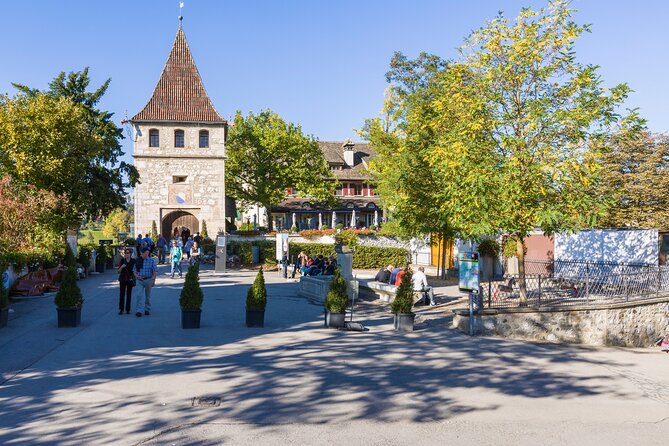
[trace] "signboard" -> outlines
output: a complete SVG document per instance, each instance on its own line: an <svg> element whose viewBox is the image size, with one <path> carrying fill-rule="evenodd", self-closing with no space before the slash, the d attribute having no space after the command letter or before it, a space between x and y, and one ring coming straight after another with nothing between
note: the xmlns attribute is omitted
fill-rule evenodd
<svg viewBox="0 0 669 446"><path fill-rule="evenodd" d="M105 239L103 240L99 240L99 244L102 245L109 245L113 244L113 240L109 239Z"/></svg>
<svg viewBox="0 0 669 446"><path fill-rule="evenodd" d="M478 253L474 252L463 252L459 254L459 290L468 292L473 291L479 291L479 264Z"/></svg>
<svg viewBox="0 0 669 446"><path fill-rule="evenodd" d="M225 247L226 245L226 237L224 236L218 236L217 239L217 246L220 247Z"/></svg>
<svg viewBox="0 0 669 446"><path fill-rule="evenodd" d="M283 252L289 253L289 244L288 233L276 233L276 262L280 262L283 256Z"/></svg>

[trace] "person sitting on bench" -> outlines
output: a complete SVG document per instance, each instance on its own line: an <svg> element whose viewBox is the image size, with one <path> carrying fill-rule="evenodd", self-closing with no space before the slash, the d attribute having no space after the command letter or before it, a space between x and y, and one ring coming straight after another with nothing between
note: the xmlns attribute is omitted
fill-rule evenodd
<svg viewBox="0 0 669 446"><path fill-rule="evenodd" d="M389 283L392 270L394 269L393 265L389 265L385 268L380 269L378 273L376 275L374 280L378 282L385 283Z"/></svg>
<svg viewBox="0 0 669 446"><path fill-rule="evenodd" d="M417 272L413 274L412 279L413 289L415 292L419 292L423 293L420 300L416 303L421 302L425 299L425 295L427 295L430 301L430 306L435 306L434 294L432 286L428 286L427 278L424 272L424 267L419 267Z"/></svg>

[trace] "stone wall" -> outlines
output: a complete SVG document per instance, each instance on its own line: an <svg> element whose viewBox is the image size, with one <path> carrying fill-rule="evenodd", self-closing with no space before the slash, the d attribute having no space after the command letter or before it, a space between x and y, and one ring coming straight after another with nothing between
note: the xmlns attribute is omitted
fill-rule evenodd
<svg viewBox="0 0 669 446"><path fill-rule="evenodd" d="M495 310L485 309L474 316L476 334L499 336L518 339L545 341L559 343L568 343L638 347L648 347L653 345L657 339L667 334L669 318L669 296L641 302L614 304L603 307L576 307L565 310L553 309L537 310L516 308ZM469 334L469 315L467 310L454 310L453 327Z"/></svg>
<svg viewBox="0 0 669 446"><path fill-rule="evenodd" d="M135 190L135 232L144 233L151 229L152 222L156 221L159 233L162 229L161 221L171 212L181 210L193 214L201 222L206 219L209 233L214 234L225 230L225 185L224 181L225 165L225 125L168 124L134 124L135 133L134 150L135 165L140 175L140 181ZM160 137L159 147L149 147L149 133L150 129L158 129ZM178 129L184 130L184 148L174 148L174 131ZM199 130L209 130L209 148L199 148ZM186 182L175 182L175 177L186 176Z"/></svg>

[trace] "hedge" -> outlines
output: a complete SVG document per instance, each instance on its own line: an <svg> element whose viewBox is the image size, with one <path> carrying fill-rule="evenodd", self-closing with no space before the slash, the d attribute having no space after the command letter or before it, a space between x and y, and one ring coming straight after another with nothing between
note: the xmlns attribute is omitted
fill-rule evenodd
<svg viewBox="0 0 669 446"><path fill-rule="evenodd" d="M268 240L240 241L236 240L229 240L227 246L227 250L228 255L236 255L240 257L241 264L246 265L252 265L252 253L251 246L260 246L260 262L263 263L265 262L275 264L276 246L276 242Z"/></svg>
<svg viewBox="0 0 669 446"><path fill-rule="evenodd" d="M356 245L353 257L353 268L358 269L375 269L385 267L391 264L395 266L404 266L410 261L407 250L399 248L375 247ZM317 255L322 255L325 257L335 254L334 245L318 243L290 243L290 253L291 261L294 262L300 251L304 251L308 256Z"/></svg>

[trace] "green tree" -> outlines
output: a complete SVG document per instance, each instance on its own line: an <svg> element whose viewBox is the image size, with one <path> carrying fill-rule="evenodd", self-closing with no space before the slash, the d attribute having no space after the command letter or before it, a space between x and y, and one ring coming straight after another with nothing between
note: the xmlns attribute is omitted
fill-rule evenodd
<svg viewBox="0 0 669 446"><path fill-rule="evenodd" d="M209 238L206 221L203 218L202 222L202 226L201 235L203 240L205 240Z"/></svg>
<svg viewBox="0 0 669 446"><path fill-rule="evenodd" d="M669 226L669 197L666 192L669 188L669 135L655 134L645 131L623 131L604 142L601 149L601 172L597 187L599 194L608 199L609 203L606 215L600 222L600 226L647 228L663 228Z"/></svg>
<svg viewBox="0 0 669 446"><path fill-rule="evenodd" d="M413 305L414 293L411 280L412 279L412 275L411 271L407 271L402 277L400 284L397 289L395 298L391 304L391 312L395 314L406 314L411 313Z"/></svg>
<svg viewBox="0 0 669 446"><path fill-rule="evenodd" d="M109 79L93 92L87 91L90 81L87 68L79 72L61 73L53 79L47 91L40 91L21 84L14 84L19 91L19 96L13 99L5 97L0 101L0 144L5 150L0 169L20 180L43 189L66 195L71 206L73 223L81 219L107 214L115 209L126 205L125 188L133 186L139 178L135 167L119 160L123 153L120 141L123 137L122 131L112 120L113 114L96 107L110 84Z"/></svg>
<svg viewBox="0 0 669 446"><path fill-rule="evenodd" d="M8 175L0 180L0 234L0 245L5 252L25 251L39 247L49 251L62 247L68 223L60 214L61 207L67 207L67 199L46 191L40 190L32 186L27 186L13 180Z"/></svg>
<svg viewBox="0 0 669 446"><path fill-rule="evenodd" d="M523 9L513 25L501 14L466 39L458 61L442 64L442 68L428 72L405 63L407 69L388 79L406 87L393 90L399 98L388 107L399 126L400 151L418 147L418 157L425 160L427 176L436 175L444 186L415 201L415 209L432 204L445 213L446 223L462 236L478 236L501 230L519 241L518 246L521 304L527 300L524 278L524 238L538 226L547 233L576 230L594 224L603 211L602 199L595 193L593 182L599 171L598 155L593 142L601 141L611 134L620 117L617 112L630 90L624 83L609 89L604 88L595 66L581 64L575 59L574 42L589 27L578 25L571 20L572 12L566 0L557 0L541 11ZM410 197L413 192L410 188L398 188L396 194ZM401 169L398 176L415 175L415 171Z"/></svg>
<svg viewBox="0 0 669 446"><path fill-rule="evenodd" d="M105 219L102 228L103 234L107 237L116 237L119 232L129 232L129 224L130 216L129 212L121 208L118 208L109 213Z"/></svg>
<svg viewBox="0 0 669 446"><path fill-rule="evenodd" d="M150 234L150 238L155 242L157 239L157 235L158 235L156 222L157 221L153 220Z"/></svg>
<svg viewBox="0 0 669 446"><path fill-rule="evenodd" d="M335 268L335 273L329 286L329 290L326 296L325 303L324 305L327 311L331 313L341 313L345 312L349 302L347 291L347 285L346 281L341 274L339 268Z"/></svg>
<svg viewBox="0 0 669 446"><path fill-rule="evenodd" d="M302 194L315 200L324 201L333 201L335 182L316 140L311 136L304 136L300 126L285 121L272 111L266 110L256 115L250 113L246 118L238 111L227 142L226 185L226 192L237 200L242 207L258 203L267 209L270 228L272 224L271 209L286 198L288 188L295 188Z"/></svg>
<svg viewBox="0 0 669 446"><path fill-rule="evenodd" d="M76 260L73 252L71 248L69 243L65 243L65 253L63 262L64 266L68 267L68 268L72 267L76 269Z"/></svg>
<svg viewBox="0 0 669 446"><path fill-rule="evenodd" d="M82 293L76 282L76 267L72 266L66 268L64 276L54 301L58 308L80 308L84 301Z"/></svg>

